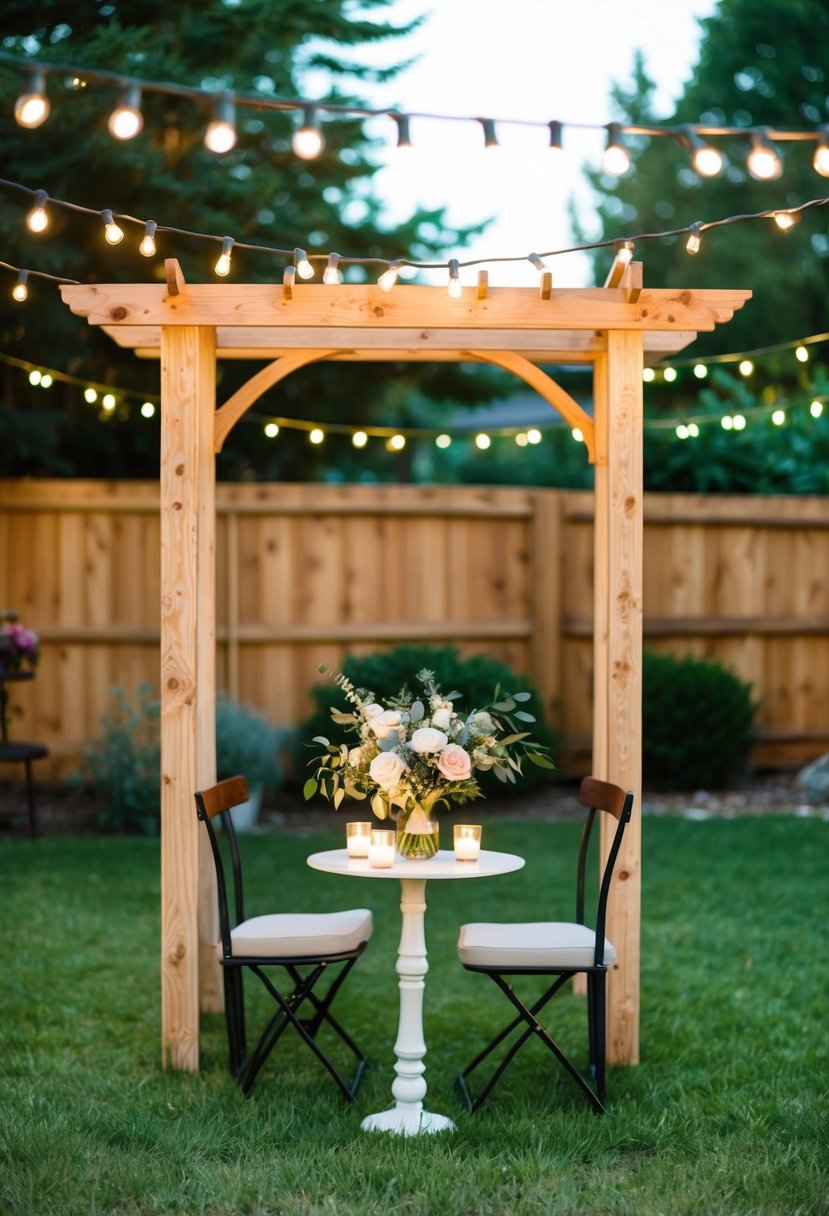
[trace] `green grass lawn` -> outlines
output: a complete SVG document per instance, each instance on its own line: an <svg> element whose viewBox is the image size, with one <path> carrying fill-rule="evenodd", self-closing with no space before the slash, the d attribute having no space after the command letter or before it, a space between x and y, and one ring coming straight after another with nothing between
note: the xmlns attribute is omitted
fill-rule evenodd
<svg viewBox="0 0 829 1216"><path fill-rule="evenodd" d="M814 818L646 819L644 823L641 1065L609 1071L607 1115L597 1118L556 1061L536 1042L523 1049L481 1112L468 1115L453 1084L454 1076L505 1017L508 1005L488 979L462 971L455 954L456 927L466 919L569 918L576 825L489 819L485 845L521 853L529 859L524 871L486 881L427 885L429 972L425 996L427 1107L455 1118L457 1133L408 1139L359 1131L363 1115L389 1106L398 1000L394 964L400 926L398 885L311 873L303 863L308 852L339 845L343 829L333 816L330 832L244 839L252 913L287 905L308 909L365 904L375 911L375 936L339 997L339 1014L373 1059L355 1103L347 1106L308 1050L286 1040L266 1065L248 1101L228 1074L223 1018L203 1018L201 1073L193 1077L160 1067L158 841L122 838L6 839L0 847L2 975L0 1034L0 1211L28 1216L77 1213L295 1214L480 1213L508 1216L536 1213L726 1216L829 1213L827 1134L827 920L829 824ZM550 1021L581 1063L585 1038L583 1002L566 993Z"/></svg>

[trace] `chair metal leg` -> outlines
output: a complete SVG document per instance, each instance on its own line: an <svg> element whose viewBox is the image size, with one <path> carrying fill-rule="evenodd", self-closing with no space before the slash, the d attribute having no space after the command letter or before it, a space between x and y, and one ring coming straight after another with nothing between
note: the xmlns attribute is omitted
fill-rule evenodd
<svg viewBox="0 0 829 1216"><path fill-rule="evenodd" d="M501 974L486 971L518 1011L518 1017L496 1036L491 1042L457 1078L471 1112L478 1109L517 1052L534 1033L555 1056L572 1077L597 1112L604 1113L603 1090L597 1083L597 1091L593 1090L538 1019L537 1015L575 972L569 972L559 975L554 984L530 1008L525 1005ZM469 1089L467 1078L480 1062L523 1021L527 1027L510 1048L477 1097L473 1098ZM594 987L593 1013L589 1031L592 1048L597 1052L597 1068L599 1043L596 1032L603 1023L598 1021L600 1003L603 1017L604 1001L604 974L601 975L602 984ZM601 1035L601 1067L602 1087L604 1078L603 1034ZM593 976L588 974L589 992Z"/></svg>
<svg viewBox="0 0 829 1216"><path fill-rule="evenodd" d="M238 1077L243 1066L246 1051L243 986L243 977L240 968L227 966L224 970L224 984L225 1014L228 1039L230 1072L234 1077Z"/></svg>
<svg viewBox="0 0 829 1216"><path fill-rule="evenodd" d="M250 965L250 969L259 977L277 1004L278 1009L268 1023L250 1057L243 1065L238 1078L244 1094L248 1097L260 1069L289 1024L293 1026L327 1070L347 1100L353 1100L360 1082L367 1060L340 1025L330 1014L328 1008L346 975L356 960L350 958L335 978L322 1000L312 990L329 965L326 961L318 965L304 977L291 965L284 965L295 982L295 989L287 998L279 992L260 966ZM333 1063L316 1043L315 1036L323 1022L329 1023L358 1059L356 1074L350 1084L341 1075ZM309 1019L299 1018L298 1012L306 999L315 1007L315 1014Z"/></svg>
<svg viewBox="0 0 829 1216"><path fill-rule="evenodd" d="M606 1081L605 1077L606 1057L606 971L596 972L592 977L594 981L594 1008L593 1012L595 1059L595 1085L598 1096L603 1102L606 1094Z"/></svg>

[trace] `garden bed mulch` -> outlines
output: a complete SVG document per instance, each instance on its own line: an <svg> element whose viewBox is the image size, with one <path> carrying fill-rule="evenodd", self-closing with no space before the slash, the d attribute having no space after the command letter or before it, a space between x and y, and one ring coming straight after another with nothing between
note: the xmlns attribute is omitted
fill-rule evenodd
<svg viewBox="0 0 829 1216"><path fill-rule="evenodd" d="M646 816L677 816L696 819L776 814L829 819L829 801L798 786L796 773L753 774L736 788L725 791L696 790L665 793L645 790L642 813ZM38 825L41 835L97 834L101 804L83 790L37 785L36 800ZM576 783L554 782L536 793L518 799L486 800L476 804L484 816L503 815L528 821L570 819L580 814ZM282 791L266 799L257 831L264 833L276 831L313 832L329 826L335 813L343 819L354 816L343 810L336 813L323 804L306 805L299 794ZM28 835L24 789L19 783L0 784L0 837Z"/></svg>

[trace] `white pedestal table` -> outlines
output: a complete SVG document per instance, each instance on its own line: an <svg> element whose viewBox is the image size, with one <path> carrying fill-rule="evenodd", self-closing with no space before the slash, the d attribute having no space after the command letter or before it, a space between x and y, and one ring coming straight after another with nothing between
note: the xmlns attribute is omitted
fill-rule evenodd
<svg viewBox="0 0 829 1216"><path fill-rule="evenodd" d="M453 1130L455 1125L448 1117L426 1111L423 1103L426 1093L424 1057L427 1051L423 1029L423 997L428 966L425 938L425 886L427 880L467 879L487 877L513 872L525 866L524 859L514 854L482 850L478 862L456 861L453 852L441 850L429 860L408 861L398 856L390 868L372 868L366 859L349 858L345 848L312 854L307 859L308 866L320 871L360 878L397 879L401 882L402 928L396 968L399 978L399 1022L395 1049L395 1078L392 1084L393 1108L367 1116L360 1125L364 1130L387 1131L407 1135Z"/></svg>

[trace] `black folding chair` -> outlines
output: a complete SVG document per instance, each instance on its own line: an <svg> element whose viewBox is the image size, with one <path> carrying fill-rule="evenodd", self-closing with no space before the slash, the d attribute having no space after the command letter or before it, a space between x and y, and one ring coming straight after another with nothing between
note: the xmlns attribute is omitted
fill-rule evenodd
<svg viewBox="0 0 829 1216"><path fill-rule="evenodd" d="M519 1013L467 1066L457 1079L471 1112L480 1107L520 1048L535 1034L569 1072L597 1112L604 1112L606 1043L605 1019L607 967L615 961L617 951L605 937L606 908L611 879L626 825L631 818L633 795L614 785L587 776L581 783L577 800L588 809L577 863L576 916L575 922L475 923L462 925L458 942L459 960L467 970L489 975ZM588 1055L592 1086L573 1064L538 1019L541 1011L571 978L582 971L587 977ZM585 924L585 865L596 811L606 812L618 821L599 887L595 929ZM555 977L542 996L529 1005L522 1001L504 977L516 975ZM469 1076L523 1024L522 1028L477 1096L471 1095Z"/></svg>
<svg viewBox="0 0 829 1216"><path fill-rule="evenodd" d="M230 1069L247 1097L263 1064L288 1026L292 1026L329 1072L347 1100L354 1099L367 1059L330 1011L334 997L373 933L372 913L366 909L352 909L329 913L276 913L245 919L241 860L230 809L248 800L248 788L244 777L235 776L195 794L197 813L207 830L216 869L226 1020L228 1037ZM277 1006L251 1053L247 1054L243 975L246 968L260 979ZM325 1024L332 1029L356 1059L356 1072L349 1083L316 1042L318 1033ZM222 852L212 820L219 815L230 859L233 889L231 918ZM281 968L290 980L291 991L282 993L266 969ZM317 995L316 985L334 967L323 995ZM299 1016L303 1006L310 1009L307 1016Z"/></svg>

